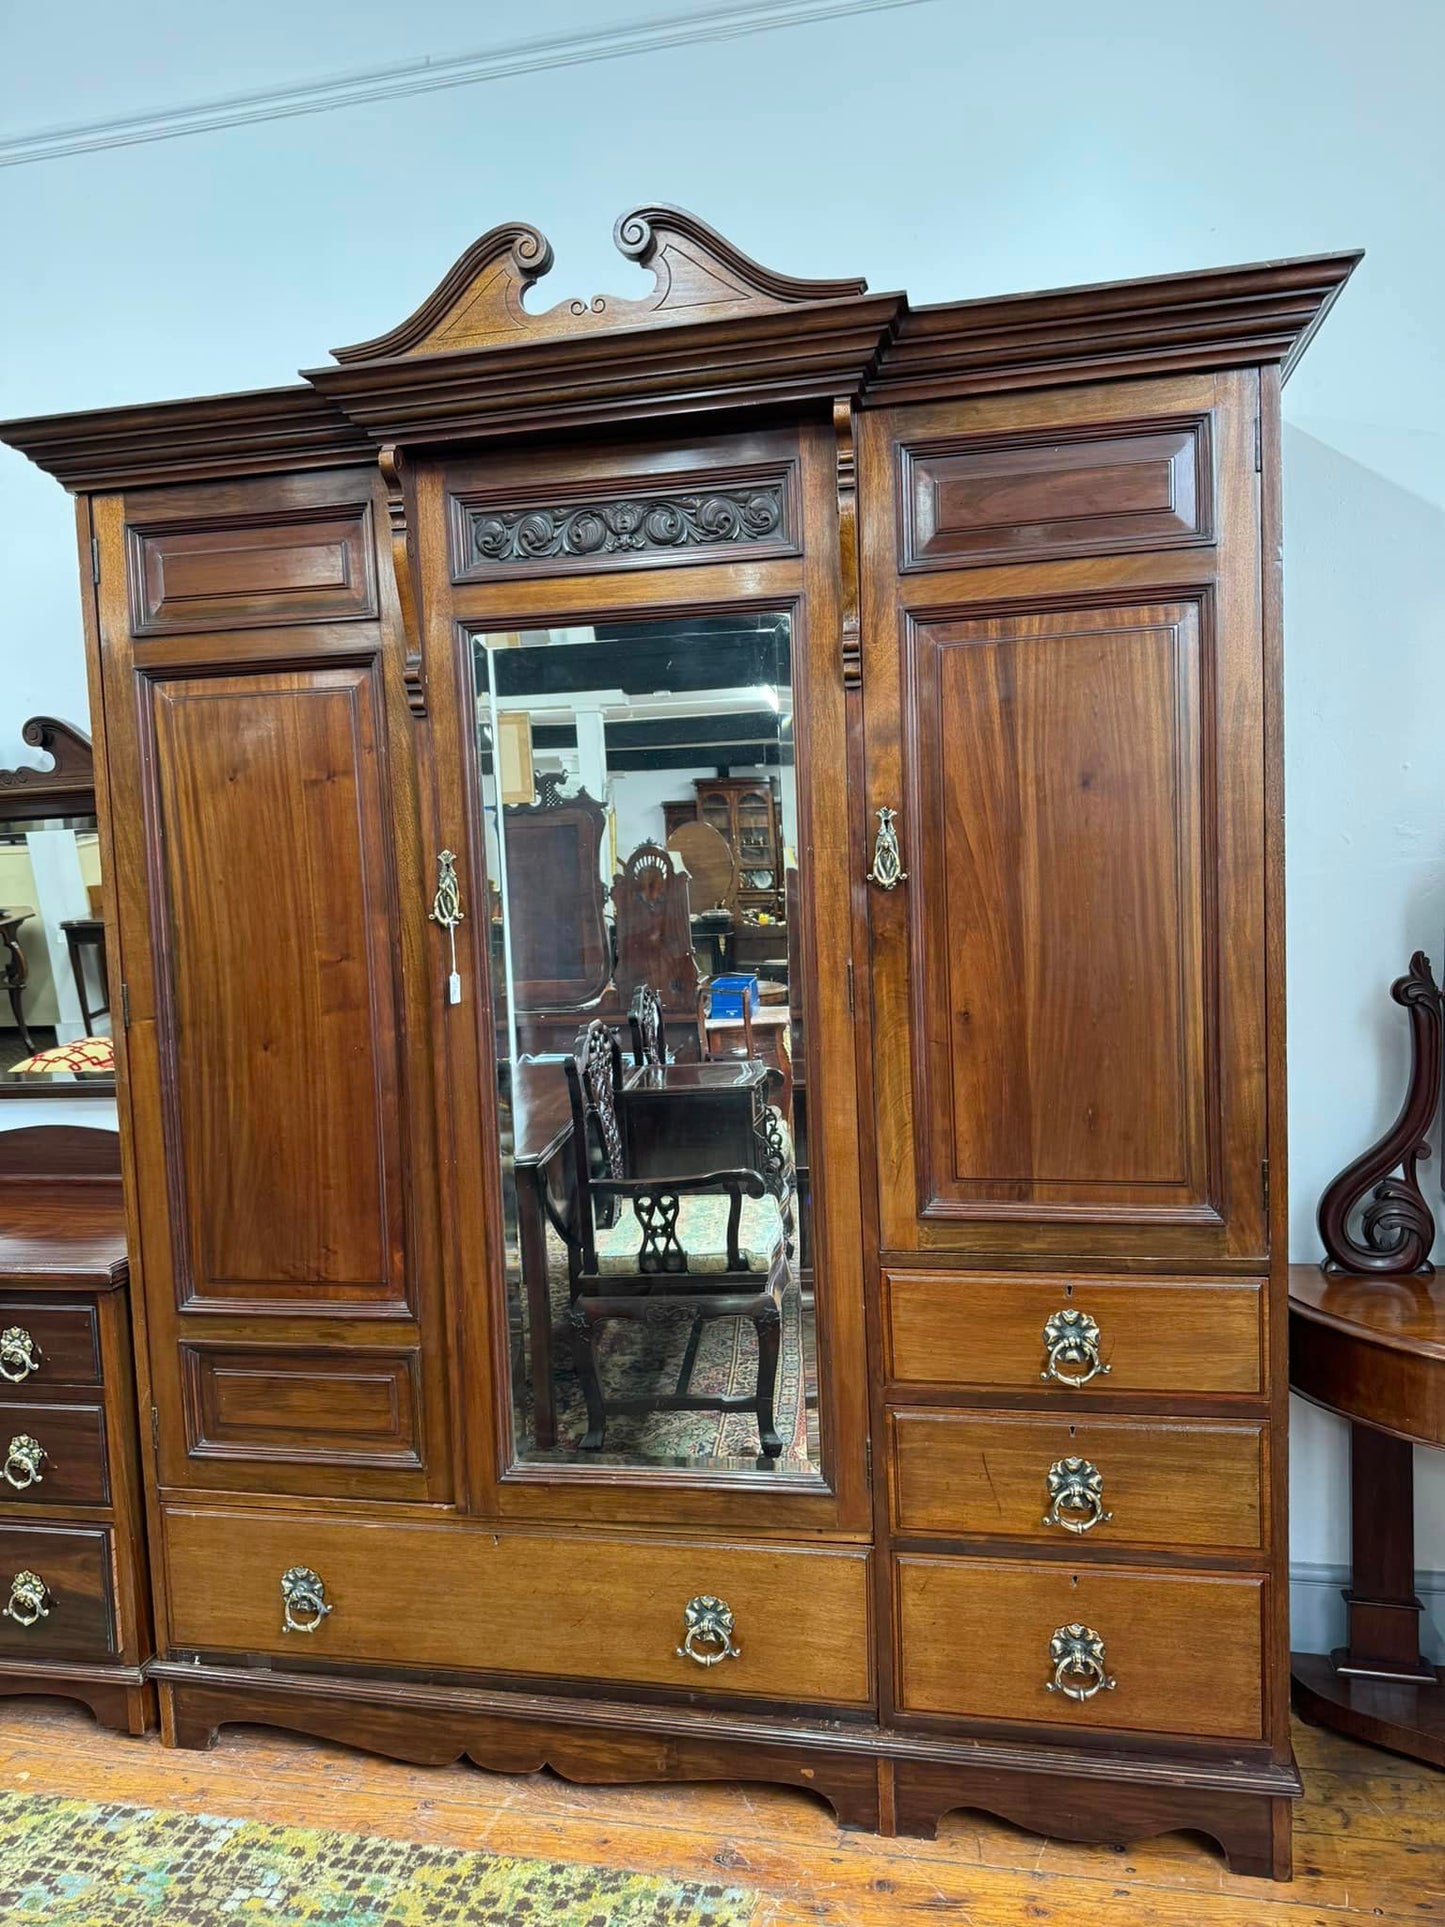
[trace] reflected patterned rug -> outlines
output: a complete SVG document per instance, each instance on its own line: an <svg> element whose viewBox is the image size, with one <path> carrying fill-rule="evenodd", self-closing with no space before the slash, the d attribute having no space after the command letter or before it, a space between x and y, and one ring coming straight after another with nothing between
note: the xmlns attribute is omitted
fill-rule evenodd
<svg viewBox="0 0 1445 1927"><path fill-rule="evenodd" d="M45 1922L48 1927L319 1927L745 1927L754 1919L760 1896L748 1890L534 1859L512 1858L353 1834L52 1797L0 1793L0 1919L6 1923Z"/></svg>
<svg viewBox="0 0 1445 1927"><path fill-rule="evenodd" d="M754 1413L668 1412L612 1415L607 1423L607 1457L620 1455L660 1460L709 1458L756 1461L760 1450ZM600 1327L596 1348L599 1375L606 1393L617 1400L675 1387L692 1323L691 1312L680 1310L647 1323L613 1320ZM815 1364L812 1355L812 1317L804 1316L798 1284L791 1279L783 1292L781 1340L774 1417L785 1447L778 1466L792 1470L817 1464ZM756 1390L757 1346L753 1326L741 1319L718 1319L705 1322L691 1379L692 1389L699 1394L752 1394ZM568 1293L564 1247L549 1231L549 1280L554 1316L553 1354L559 1447L576 1451L587 1428L585 1401L572 1358L567 1323ZM529 1408L529 1386L520 1388Z"/></svg>

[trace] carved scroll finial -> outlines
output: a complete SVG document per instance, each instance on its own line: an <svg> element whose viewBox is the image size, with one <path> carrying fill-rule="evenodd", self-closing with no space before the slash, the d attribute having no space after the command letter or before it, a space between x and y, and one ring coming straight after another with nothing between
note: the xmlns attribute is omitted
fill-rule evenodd
<svg viewBox="0 0 1445 1927"><path fill-rule="evenodd" d="M21 731L23 742L48 754L54 760L51 769L41 769L25 765L0 770L0 818L33 820L51 815L85 815L94 812L94 762L90 736L62 719L36 715L25 722Z"/></svg>
<svg viewBox="0 0 1445 1927"><path fill-rule="evenodd" d="M550 242L534 227L516 222L497 225L474 242L454 264L437 288L409 317L387 333L364 342L331 350L336 361L346 363L479 346L514 335L534 319L522 309L522 298L533 283L547 273L554 259Z"/></svg>
<svg viewBox="0 0 1445 1927"><path fill-rule="evenodd" d="M552 247L538 229L516 222L493 228L462 255L433 293L407 319L383 336L332 351L337 362L349 363L486 348L595 331L649 327L777 311L801 304L852 299L867 293L864 280L803 280L762 267L698 217L661 204L630 210L615 223L614 240L621 254L654 274L652 293L637 301L602 295L563 302L533 315L522 304L526 292L552 265Z"/></svg>
<svg viewBox="0 0 1445 1927"><path fill-rule="evenodd" d="M1435 1217L1418 1184L1417 1164L1432 1154L1428 1134L1433 1130L1441 1096L1442 1042L1445 1038L1445 1002L1423 951L1412 956L1409 971L1391 986L1391 997L1410 1013L1411 1073L1402 1111L1388 1132L1333 1180L1321 1197L1317 1223L1327 1255L1325 1269L1378 1275L1433 1272L1429 1257L1436 1231ZM1358 1210L1358 1232L1350 1228Z"/></svg>

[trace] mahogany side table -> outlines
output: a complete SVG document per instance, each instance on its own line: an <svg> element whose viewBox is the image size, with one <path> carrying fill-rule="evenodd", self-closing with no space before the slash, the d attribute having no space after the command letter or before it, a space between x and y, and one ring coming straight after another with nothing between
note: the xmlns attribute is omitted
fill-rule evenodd
<svg viewBox="0 0 1445 1927"><path fill-rule="evenodd" d="M1348 1593L1348 1644L1329 1655L1292 1654L1294 1706L1303 1719L1445 1768L1445 1677L1419 1653L1419 1603L1414 1581L1413 1444L1445 1448L1445 1280L1431 1276L1403 1278L1324 1274L1316 1265L1290 1267L1290 1377L1292 1389L1351 1421L1352 1577Z"/></svg>

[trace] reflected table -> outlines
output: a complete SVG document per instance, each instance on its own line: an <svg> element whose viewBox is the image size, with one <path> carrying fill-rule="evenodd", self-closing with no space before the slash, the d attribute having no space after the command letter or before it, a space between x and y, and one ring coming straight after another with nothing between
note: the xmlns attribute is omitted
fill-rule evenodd
<svg viewBox="0 0 1445 1927"><path fill-rule="evenodd" d="M19 928L36 914L30 906L0 907L0 985L7 989L15 1024L26 1052L33 1052L35 1047L23 1014L23 992L28 980L28 962L18 940Z"/></svg>
<svg viewBox="0 0 1445 1927"><path fill-rule="evenodd" d="M576 1190L569 1157L573 1127L563 1059L523 1059L511 1069L511 1104L520 1268L528 1318L534 1442L542 1451L556 1444L556 1403L553 1376L553 1332L546 1235L548 1221L564 1239L570 1226ZM759 1169L759 1120L769 1080L769 1067L759 1060L726 1060L631 1069L626 1077L626 1114L631 1176L698 1175L721 1169Z"/></svg>
<svg viewBox="0 0 1445 1927"><path fill-rule="evenodd" d="M1348 1593L1348 1644L1329 1655L1292 1654L1294 1703L1303 1718L1414 1758L1445 1767L1445 1678L1419 1652L1420 1603L1414 1591L1413 1454L1415 1443L1445 1448L1445 1281L1432 1277L1390 1278L1324 1274L1316 1265L1290 1267L1290 1378L1292 1389L1351 1421L1352 1575Z"/></svg>
<svg viewBox="0 0 1445 1927"><path fill-rule="evenodd" d="M63 919L60 926L65 936L71 969L86 1035L94 1035L94 1018L109 1013L108 973L104 922L101 918ZM86 949L96 952L100 1000L92 1005L84 962Z"/></svg>

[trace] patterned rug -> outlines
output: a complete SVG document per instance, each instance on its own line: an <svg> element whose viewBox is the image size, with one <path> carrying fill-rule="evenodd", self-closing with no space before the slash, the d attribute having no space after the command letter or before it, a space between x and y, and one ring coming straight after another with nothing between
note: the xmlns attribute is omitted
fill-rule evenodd
<svg viewBox="0 0 1445 1927"><path fill-rule="evenodd" d="M317 1927L745 1927L754 1919L760 1896L748 1890L540 1860L502 1857L360 1835L67 1799L0 1793L0 1920L9 1926L42 1921L49 1927Z"/></svg>

